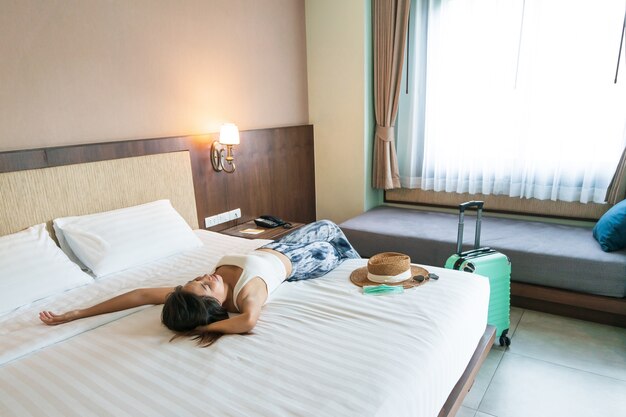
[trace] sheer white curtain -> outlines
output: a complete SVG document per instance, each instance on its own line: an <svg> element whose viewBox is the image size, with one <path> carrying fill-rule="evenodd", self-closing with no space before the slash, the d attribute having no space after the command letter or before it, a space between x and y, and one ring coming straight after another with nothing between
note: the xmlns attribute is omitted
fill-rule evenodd
<svg viewBox="0 0 626 417"><path fill-rule="evenodd" d="M398 155L402 187L451 192L465 192L568 201L602 202L626 141L626 77L614 85L613 80L626 2L622 0L606 0L590 3L585 0L416 0L412 3L408 71L408 94L402 91L398 121Z"/></svg>

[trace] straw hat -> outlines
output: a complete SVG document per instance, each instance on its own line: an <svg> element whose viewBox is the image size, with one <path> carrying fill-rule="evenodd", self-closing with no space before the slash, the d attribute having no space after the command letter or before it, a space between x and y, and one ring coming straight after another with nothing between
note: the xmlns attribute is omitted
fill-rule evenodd
<svg viewBox="0 0 626 417"><path fill-rule="evenodd" d="M389 285L401 285L405 288L415 287L427 282L429 279L427 270L419 266L411 265L409 256L401 253L391 252L385 252L374 255L370 258L366 267L359 268L353 271L350 276L350 280L357 286L376 285L384 284ZM420 274L424 279L420 283L412 278Z"/></svg>

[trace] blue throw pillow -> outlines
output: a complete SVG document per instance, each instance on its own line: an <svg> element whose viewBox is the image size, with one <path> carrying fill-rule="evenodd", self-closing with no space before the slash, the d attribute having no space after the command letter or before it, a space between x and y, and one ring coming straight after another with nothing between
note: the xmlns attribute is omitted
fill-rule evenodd
<svg viewBox="0 0 626 417"><path fill-rule="evenodd" d="M626 200L623 200L607 211L598 221L593 230L593 236L600 244L603 251L608 252L615 251L626 247Z"/></svg>

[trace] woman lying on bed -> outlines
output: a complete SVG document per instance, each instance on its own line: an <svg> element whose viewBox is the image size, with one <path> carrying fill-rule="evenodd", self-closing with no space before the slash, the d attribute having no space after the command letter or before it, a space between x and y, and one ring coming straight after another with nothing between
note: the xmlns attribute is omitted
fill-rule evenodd
<svg viewBox="0 0 626 417"><path fill-rule="evenodd" d="M207 346L216 341L222 334L241 333L249 332L256 324L262 307L270 294L285 280L292 281L316 278L329 272L345 259L360 258L339 227L330 221L325 220L306 225L279 240L268 244L246 255L232 255L221 258L212 274L206 274L177 287L151 288L136 289L88 308L70 311L63 314L56 314L49 311L40 312L39 318L46 324L55 325L91 316L113 312L150 304L164 304L162 315L163 324L178 335L194 336L202 345ZM228 312L242 313L229 319Z"/></svg>

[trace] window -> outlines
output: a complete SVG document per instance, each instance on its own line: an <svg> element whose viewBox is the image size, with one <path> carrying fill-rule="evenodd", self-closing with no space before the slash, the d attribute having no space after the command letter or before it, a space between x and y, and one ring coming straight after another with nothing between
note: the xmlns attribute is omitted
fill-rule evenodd
<svg viewBox="0 0 626 417"><path fill-rule="evenodd" d="M591 3L585 0L413 0L405 77L408 90L401 93L398 126L397 148L402 186L436 191L477 193L565 201L602 202L618 161L626 142L626 62L622 56L622 76L615 85L614 79L626 4L623 0L604 0Z"/></svg>

